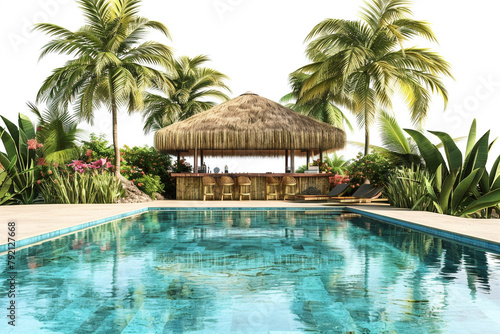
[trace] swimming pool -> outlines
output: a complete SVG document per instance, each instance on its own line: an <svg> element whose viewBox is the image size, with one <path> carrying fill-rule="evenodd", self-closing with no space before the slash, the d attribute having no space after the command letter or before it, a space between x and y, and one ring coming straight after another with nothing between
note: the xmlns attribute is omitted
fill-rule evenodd
<svg viewBox="0 0 500 334"><path fill-rule="evenodd" d="M16 332L57 333L320 333L491 333L500 326L500 255L455 243L369 218L327 210L172 210L149 212L115 221L17 251L17 315ZM0 277L7 290L8 271L4 265ZM0 305L8 305L7 295L0 297Z"/></svg>

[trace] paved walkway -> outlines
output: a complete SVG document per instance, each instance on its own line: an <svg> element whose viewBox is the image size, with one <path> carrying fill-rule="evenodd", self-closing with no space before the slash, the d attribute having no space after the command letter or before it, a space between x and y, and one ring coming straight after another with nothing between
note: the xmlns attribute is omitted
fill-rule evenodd
<svg viewBox="0 0 500 334"><path fill-rule="evenodd" d="M7 222L16 222L16 240L21 240L75 226L85 223L133 211L139 209L151 207L177 207L181 208L194 207L323 207L331 207L331 204L323 203L302 203L278 201L155 201L155 202L136 204L84 205L34 205L0 206L0 245L7 243ZM500 244L500 220L496 219L489 220L471 219L466 219L426 212L419 212L392 208L386 205L355 205L350 207L370 213L429 227L494 243Z"/></svg>

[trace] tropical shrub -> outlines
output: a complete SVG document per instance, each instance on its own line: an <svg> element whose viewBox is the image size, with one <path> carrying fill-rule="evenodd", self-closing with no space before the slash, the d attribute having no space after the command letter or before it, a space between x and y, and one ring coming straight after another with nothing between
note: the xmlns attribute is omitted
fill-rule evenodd
<svg viewBox="0 0 500 334"><path fill-rule="evenodd" d="M307 165L302 165L298 167L295 171L297 173L305 173L305 172L308 168L307 169Z"/></svg>
<svg viewBox="0 0 500 334"><path fill-rule="evenodd" d="M434 211L434 206L432 201L428 194L426 183L427 180L433 181L433 176L419 165L411 167L402 167L394 170L388 177L387 182L385 185L384 193L388 199L390 205L399 208L409 208L413 210L426 211Z"/></svg>
<svg viewBox="0 0 500 334"><path fill-rule="evenodd" d="M97 160L106 157L111 157L110 160L113 165L114 163L114 149L106 139L104 134L97 135L91 132L89 141L83 141L82 152L79 159L88 162Z"/></svg>
<svg viewBox="0 0 500 334"><path fill-rule="evenodd" d="M347 160L344 159L344 156L338 156L336 152L331 156L325 155L322 163L319 159L315 160L309 165L314 166L319 166L320 172L325 172L339 174L344 174L347 168ZM302 165L296 169L296 173L304 173L307 169L307 165Z"/></svg>
<svg viewBox="0 0 500 334"><path fill-rule="evenodd" d="M347 160L345 160L344 156L338 156L336 152L331 156L327 155L325 155L324 160L328 167L330 167L330 171L333 173L339 174L343 174L346 172L347 168Z"/></svg>
<svg viewBox="0 0 500 334"><path fill-rule="evenodd" d="M133 182L139 189L153 198L153 193L159 193L168 198L175 198L175 184L174 180L171 176L171 171L176 169L176 166L172 166L172 159L170 155L158 151L152 147L145 146L131 148L125 145L120 151L120 157L122 162L121 169L121 174L127 179ZM98 136L92 132L89 141L84 141L81 159L87 161L98 159L107 156L113 156L114 152L113 148L102 134ZM188 170L187 166L182 163L180 167L184 172Z"/></svg>
<svg viewBox="0 0 500 334"><path fill-rule="evenodd" d="M116 203L117 200L124 195L122 184L115 176L110 169L112 166L107 159L101 159L89 164L79 160L75 160L71 164L62 167L52 166L44 166L40 172L42 178L37 181L38 185L46 203L75 204L93 204Z"/></svg>
<svg viewBox="0 0 500 334"><path fill-rule="evenodd" d="M0 164L0 205L6 204L7 203L8 204L14 195L10 193L9 193L11 186L12 182L8 176L6 171L2 169Z"/></svg>
<svg viewBox="0 0 500 334"><path fill-rule="evenodd" d="M428 131L440 139L444 148L446 159L442 155L437 146L433 144L420 132L409 129L404 130L412 136L416 143L430 173L434 175L434 179L425 179L429 195L437 212L464 217L491 217L492 211L500 207L500 155L495 161L490 173L487 172L486 167L489 152L494 142L489 143L489 130L476 143L476 120L474 120L469 131L465 155L460 151L450 136L444 132Z"/></svg>
<svg viewBox="0 0 500 334"><path fill-rule="evenodd" d="M154 148L146 146L129 148L127 145L122 149L124 165L131 166L130 172L126 172L122 167L122 174L130 180L136 180L135 184L142 191L152 197L155 192L162 194L166 197L175 198L175 184L171 174L173 168L171 156L165 153L159 152Z"/></svg>
<svg viewBox="0 0 500 334"><path fill-rule="evenodd" d="M173 169L176 173L192 172L192 166L187 164L186 163L185 159L180 159L178 164L177 160L174 164Z"/></svg>
<svg viewBox="0 0 500 334"><path fill-rule="evenodd" d="M37 151L43 147L43 144L37 142L35 130L29 118L23 114L19 114L18 119L18 127L3 116L1 117L5 124L6 129L0 126L0 135L6 152L0 152L0 164L3 165L8 176L11 181L14 195L13 199L20 203L27 204L33 203L38 194L37 188L35 186L35 162L37 158Z"/></svg>
<svg viewBox="0 0 500 334"><path fill-rule="evenodd" d="M355 159L348 164L347 169L347 173L349 176L351 185L357 187L364 183L368 180L372 184L376 186L382 186L387 183L388 176L390 175L391 171L394 167L389 160L382 155L374 153L363 156L360 152Z"/></svg>
<svg viewBox="0 0 500 334"><path fill-rule="evenodd" d="M149 196L153 199L154 199L154 193L163 193L165 186L161 181L160 176L156 175L150 175L146 174L136 180L136 184L138 188Z"/></svg>

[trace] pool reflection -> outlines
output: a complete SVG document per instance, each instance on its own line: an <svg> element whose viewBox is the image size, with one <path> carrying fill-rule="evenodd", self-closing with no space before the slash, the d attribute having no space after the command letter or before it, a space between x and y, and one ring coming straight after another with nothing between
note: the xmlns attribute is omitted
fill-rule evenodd
<svg viewBox="0 0 500 334"><path fill-rule="evenodd" d="M498 255L457 244L400 227L357 216L340 217L338 213L326 211L271 211L156 211L92 228L18 251L19 306L25 330L42 329L52 332L201 332L205 333L291 331L378 333L383 332L416 333L488 330L499 325L495 315L499 310L500 260ZM4 289L8 273L4 265L1 275ZM0 302L7 303L3 296Z"/></svg>

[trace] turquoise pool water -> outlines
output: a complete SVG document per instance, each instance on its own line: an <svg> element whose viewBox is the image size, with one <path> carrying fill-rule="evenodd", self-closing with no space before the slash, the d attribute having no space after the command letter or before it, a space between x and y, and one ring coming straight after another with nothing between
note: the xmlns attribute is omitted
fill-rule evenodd
<svg viewBox="0 0 500 334"><path fill-rule="evenodd" d="M329 211L253 211L153 211L113 222L17 251L16 327L14 331L3 315L0 332L39 333L485 333L498 333L500 326L500 255L465 246L371 219ZM5 291L9 289L7 268L4 264L0 277ZM5 310L10 300L4 292L0 298L0 306Z"/></svg>

